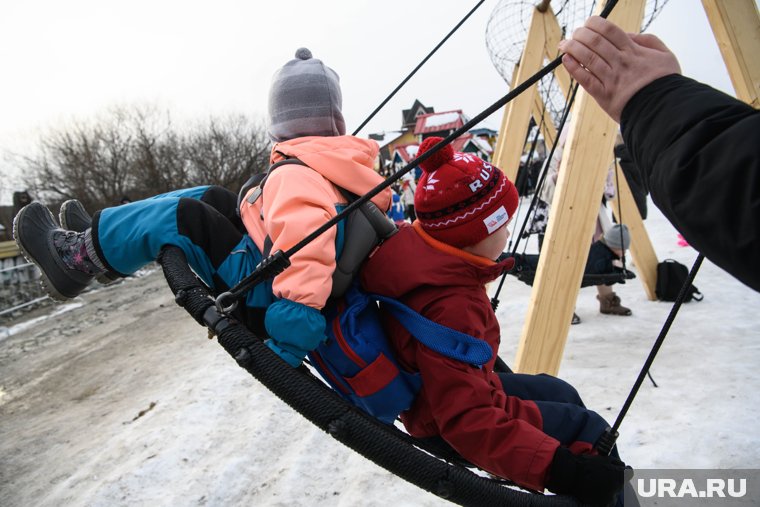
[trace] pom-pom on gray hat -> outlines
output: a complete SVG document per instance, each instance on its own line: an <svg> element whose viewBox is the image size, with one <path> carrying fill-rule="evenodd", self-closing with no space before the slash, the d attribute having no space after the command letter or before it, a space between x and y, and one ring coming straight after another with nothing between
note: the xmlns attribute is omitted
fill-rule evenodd
<svg viewBox="0 0 760 507"><path fill-rule="evenodd" d="M622 225L616 224L606 231L604 235L604 243L609 247L623 250L627 250L630 245L630 234L628 228L625 224Z"/></svg>
<svg viewBox="0 0 760 507"><path fill-rule="evenodd" d="M338 75L330 68L323 64L321 60L313 58L311 52L305 48L299 48L295 54L295 59L288 62L274 74L269 94L268 117L268 131L272 141L279 142L305 136L337 136L346 134L345 123L342 113L342 97Z"/></svg>

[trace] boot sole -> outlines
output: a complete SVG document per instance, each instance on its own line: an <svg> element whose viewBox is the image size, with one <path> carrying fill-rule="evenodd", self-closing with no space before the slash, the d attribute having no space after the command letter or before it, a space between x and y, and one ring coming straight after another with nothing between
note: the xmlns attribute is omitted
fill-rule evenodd
<svg viewBox="0 0 760 507"><path fill-rule="evenodd" d="M49 297L59 302L65 302L70 300L77 296L70 297L60 293L50 278L34 259L21 240L21 220L25 211L30 205L27 205L19 211L19 213L14 217L13 226L13 234L16 244L26 260L36 266L41 273L40 284Z"/></svg>

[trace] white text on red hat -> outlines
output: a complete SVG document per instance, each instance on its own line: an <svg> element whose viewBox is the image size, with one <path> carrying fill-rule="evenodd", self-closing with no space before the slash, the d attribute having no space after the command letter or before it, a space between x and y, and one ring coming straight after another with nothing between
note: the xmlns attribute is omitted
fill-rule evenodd
<svg viewBox="0 0 760 507"><path fill-rule="evenodd" d="M481 169L478 175L482 180L476 180L469 184L469 187L473 193L477 192L481 188L484 186L484 182L487 182L493 171L493 166L485 162L482 163Z"/></svg>

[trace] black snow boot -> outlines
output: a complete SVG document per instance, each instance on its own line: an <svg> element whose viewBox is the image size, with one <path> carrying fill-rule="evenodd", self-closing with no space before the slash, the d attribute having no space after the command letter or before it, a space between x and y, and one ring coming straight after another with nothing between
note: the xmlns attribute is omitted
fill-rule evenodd
<svg viewBox="0 0 760 507"><path fill-rule="evenodd" d="M21 209L15 218L13 226L15 241L27 259L37 265L42 274L42 286L53 299L64 301L75 297L83 291L96 274L103 272L102 263L88 252L85 237L90 231L78 232L64 230L58 227L51 212L44 205L34 202Z"/></svg>
<svg viewBox="0 0 760 507"><path fill-rule="evenodd" d="M71 199L66 201L61 205L59 213L59 221L63 229L78 232L84 232L91 227L92 218L81 202L76 199ZM96 280L100 283L104 285L112 283L122 277L117 274L110 271L106 271L96 275Z"/></svg>
<svg viewBox="0 0 760 507"><path fill-rule="evenodd" d="M61 205L59 213L59 220L60 224L63 229L78 232L83 232L91 227L92 218L79 200L71 199L66 201Z"/></svg>

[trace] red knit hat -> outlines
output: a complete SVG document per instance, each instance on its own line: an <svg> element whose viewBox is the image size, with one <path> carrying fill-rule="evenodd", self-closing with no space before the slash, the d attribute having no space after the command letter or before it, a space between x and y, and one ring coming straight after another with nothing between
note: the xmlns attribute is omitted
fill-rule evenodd
<svg viewBox="0 0 760 507"><path fill-rule="evenodd" d="M443 242L460 248L476 244L508 222L515 212L518 202L518 191L501 170L472 154L455 152L449 143L420 164L423 173L417 185L415 196L415 211L422 228L433 237ZM424 140L420 146L417 155L421 155L441 141L441 137L431 137Z"/></svg>

